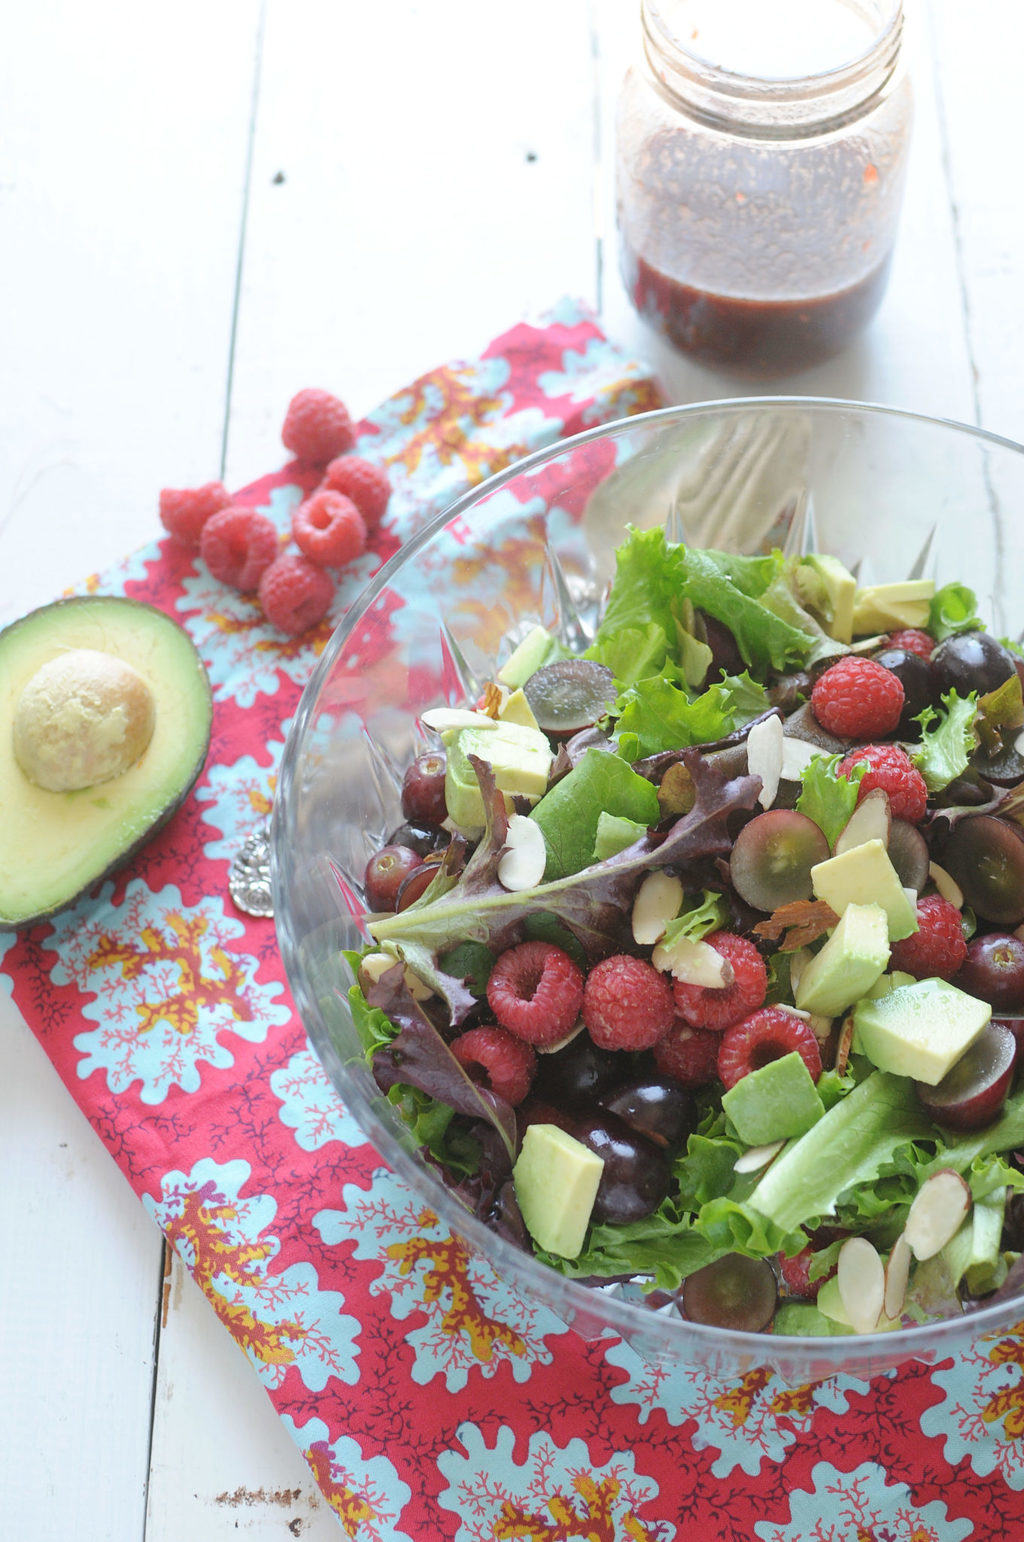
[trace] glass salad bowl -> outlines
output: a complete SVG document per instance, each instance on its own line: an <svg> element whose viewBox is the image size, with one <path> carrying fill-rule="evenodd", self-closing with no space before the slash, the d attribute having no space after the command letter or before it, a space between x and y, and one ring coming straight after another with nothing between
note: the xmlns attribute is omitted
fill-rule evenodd
<svg viewBox="0 0 1024 1542"><path fill-rule="evenodd" d="M587 646L615 568L614 552L628 530L663 530L669 541L739 553L832 554L866 586L930 578L967 585L994 636L1016 638L1024 625L1024 447L969 427L886 408L821 399L771 397L668 408L594 429L526 458L472 490L423 528L377 573L336 630L304 694L284 750L272 827L273 892L279 940L292 990L316 1052L344 1104L396 1177L492 1266L502 1280L588 1338L614 1333L650 1361L698 1363L729 1377L764 1363L793 1381L841 1373L871 1375L911 1358L938 1359L1024 1318L1024 1297L1009 1286L941 1320L835 1337L738 1331L687 1320L671 1298L625 1279L595 1286L561 1274L479 1220L423 1157L421 1143L376 1085L350 1004L351 968L345 954L368 943L362 888L366 863L403 821L400 785L411 760L437 741L420 723L428 709L473 707L502 662L539 625L574 651Z"/></svg>

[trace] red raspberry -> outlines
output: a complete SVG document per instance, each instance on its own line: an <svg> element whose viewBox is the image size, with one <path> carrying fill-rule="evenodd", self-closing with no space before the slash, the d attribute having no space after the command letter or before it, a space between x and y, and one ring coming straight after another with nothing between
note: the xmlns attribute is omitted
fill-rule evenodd
<svg viewBox="0 0 1024 1542"><path fill-rule="evenodd" d="M324 466L335 457L346 453L354 444L355 434L347 408L338 398L324 390L309 388L298 392L290 402L282 429L282 442L298 459Z"/></svg>
<svg viewBox="0 0 1024 1542"><path fill-rule="evenodd" d="M640 1050L652 1047L672 1026L676 1016L671 986L666 976L644 959L625 954L607 957L591 969L585 981L582 1006L583 1021L594 1043L600 1048L608 1050Z"/></svg>
<svg viewBox="0 0 1024 1542"><path fill-rule="evenodd" d="M476 1073L482 1072L480 1079L484 1085L513 1105L520 1103L528 1093L536 1071L536 1056L531 1046L502 1027L484 1024L461 1035L451 1042L450 1049L457 1060L477 1079Z"/></svg>
<svg viewBox="0 0 1024 1542"><path fill-rule="evenodd" d="M795 1051L801 1055L813 1080L817 1082L822 1070L820 1050L817 1039L807 1021L786 1008L769 1005L755 1012L727 1030L722 1037L717 1064L718 1076L726 1088L731 1088L744 1076L770 1062Z"/></svg>
<svg viewBox="0 0 1024 1542"><path fill-rule="evenodd" d="M268 517L251 508L231 505L215 513L205 522L200 539L200 555L215 578L244 592L256 589L264 570L272 563L278 552L278 537L275 527Z"/></svg>
<svg viewBox="0 0 1024 1542"><path fill-rule="evenodd" d="M890 956L890 968L908 973L919 979L934 977L949 980L957 973L966 956L967 946L962 927L961 914L957 907L937 893L917 900L918 931L892 944Z"/></svg>
<svg viewBox="0 0 1024 1542"><path fill-rule="evenodd" d="M582 1003L584 983L583 974L566 952L555 945L536 940L512 947L499 956L488 977L487 996L490 1007L501 1024L511 1032L531 1044L543 1047L564 1038L576 1024Z"/></svg>
<svg viewBox="0 0 1024 1542"><path fill-rule="evenodd" d="M858 804L872 788L882 788L888 795L892 816L917 824L925 815L928 795L925 781L904 750L893 744L867 744L849 753L837 766L837 774L846 777L857 764L865 763L867 768L858 787Z"/></svg>
<svg viewBox="0 0 1024 1542"><path fill-rule="evenodd" d="M376 530L386 510L391 492L391 484L385 469L360 457L349 454L332 460L325 470L324 487L343 494L352 500L362 516L368 531Z"/></svg>
<svg viewBox="0 0 1024 1542"><path fill-rule="evenodd" d="M719 1034L692 1027L677 1019L676 1023L653 1048L653 1057L660 1072L687 1087L693 1088L703 1086L714 1080L717 1073L717 1060L721 1039Z"/></svg>
<svg viewBox="0 0 1024 1542"><path fill-rule="evenodd" d="M292 520L293 536L302 553L321 566L344 566L363 553L366 547L366 526L356 504L340 493L324 489L316 492L295 509Z"/></svg>
<svg viewBox="0 0 1024 1542"><path fill-rule="evenodd" d="M905 699L903 685L897 676L873 660L849 655L840 659L819 676L812 689L811 705L814 716L825 730L840 737L867 739L882 737L896 728L902 713Z"/></svg>
<svg viewBox="0 0 1024 1542"><path fill-rule="evenodd" d="M763 959L755 945L746 939L724 931L717 931L707 936L704 940L727 960L734 972L734 983L721 989L706 988L678 981L672 985L676 1010L685 1023L692 1027L721 1032L738 1022L764 1001L767 988L767 970Z"/></svg>
<svg viewBox="0 0 1024 1542"><path fill-rule="evenodd" d="M230 494L221 482L212 482L193 489L162 489L159 494L159 515L161 522L171 535L182 544L191 547L199 547L202 528L211 516L231 504Z"/></svg>
<svg viewBox="0 0 1024 1542"><path fill-rule="evenodd" d="M259 599L266 620L281 631L293 636L299 635L318 622L327 614L334 594L333 582L325 570L300 553L284 553L266 568L259 585Z"/></svg>
<svg viewBox="0 0 1024 1542"><path fill-rule="evenodd" d="M935 639L926 631L914 628L893 631L886 639L885 644L886 649L901 649L906 652L915 653L928 661L936 646Z"/></svg>

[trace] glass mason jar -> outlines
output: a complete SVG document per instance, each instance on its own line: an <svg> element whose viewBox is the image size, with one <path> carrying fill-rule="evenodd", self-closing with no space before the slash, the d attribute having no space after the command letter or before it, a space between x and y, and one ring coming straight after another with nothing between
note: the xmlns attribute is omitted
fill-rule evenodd
<svg viewBox="0 0 1024 1542"><path fill-rule="evenodd" d="M622 275L636 309L679 348L705 362L768 376L810 365L839 351L872 317L884 293L900 208L912 117L912 96L901 55L902 0L641 0L642 58L624 78L617 116L617 207Z"/></svg>

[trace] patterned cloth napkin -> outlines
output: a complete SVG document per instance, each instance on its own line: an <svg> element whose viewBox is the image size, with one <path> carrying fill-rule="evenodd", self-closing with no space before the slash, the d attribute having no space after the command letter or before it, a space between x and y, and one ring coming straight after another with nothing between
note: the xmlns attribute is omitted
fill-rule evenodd
<svg viewBox="0 0 1024 1542"><path fill-rule="evenodd" d="M395 491L375 546L346 578L328 622L299 641L285 641L263 624L255 602L214 582L197 559L169 540L145 548L82 588L146 599L180 620L198 645L213 682L216 712L206 772L182 810L129 867L65 913L22 934L0 932L0 977L89 1120L250 1361L351 1542L660 1542L735 1538L771 1542L942 1542L1024 1536L1024 1336L1011 1332L931 1368L915 1363L870 1382L844 1377L793 1387L763 1368L728 1383L698 1369L653 1369L613 1336L586 1343L491 1272L387 1169L333 1093L291 1005L271 921L244 916L228 898L228 863L271 806L279 755L303 685L335 622L373 570L424 520L472 484L523 454L590 425L659 405L651 379L610 345L590 315L565 302L541 325L516 325L475 360L433 370L362 422L356 452L388 465ZM294 464L239 493L287 529L290 510L313 482Z"/></svg>

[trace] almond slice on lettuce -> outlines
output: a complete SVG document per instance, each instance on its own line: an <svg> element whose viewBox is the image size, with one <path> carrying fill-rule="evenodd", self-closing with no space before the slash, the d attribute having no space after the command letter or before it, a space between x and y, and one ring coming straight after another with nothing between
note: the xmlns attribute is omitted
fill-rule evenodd
<svg viewBox="0 0 1024 1542"><path fill-rule="evenodd" d="M853 1236L844 1242L838 1254L837 1281L839 1295L852 1327L859 1333L870 1333L877 1327L883 1311L885 1292L885 1271L879 1252L867 1238Z"/></svg>
<svg viewBox="0 0 1024 1542"><path fill-rule="evenodd" d="M922 1262L936 1255L954 1236L970 1212L972 1200L969 1187L961 1175L952 1169L944 1168L934 1173L923 1183L910 1207L903 1234L916 1259Z"/></svg>

